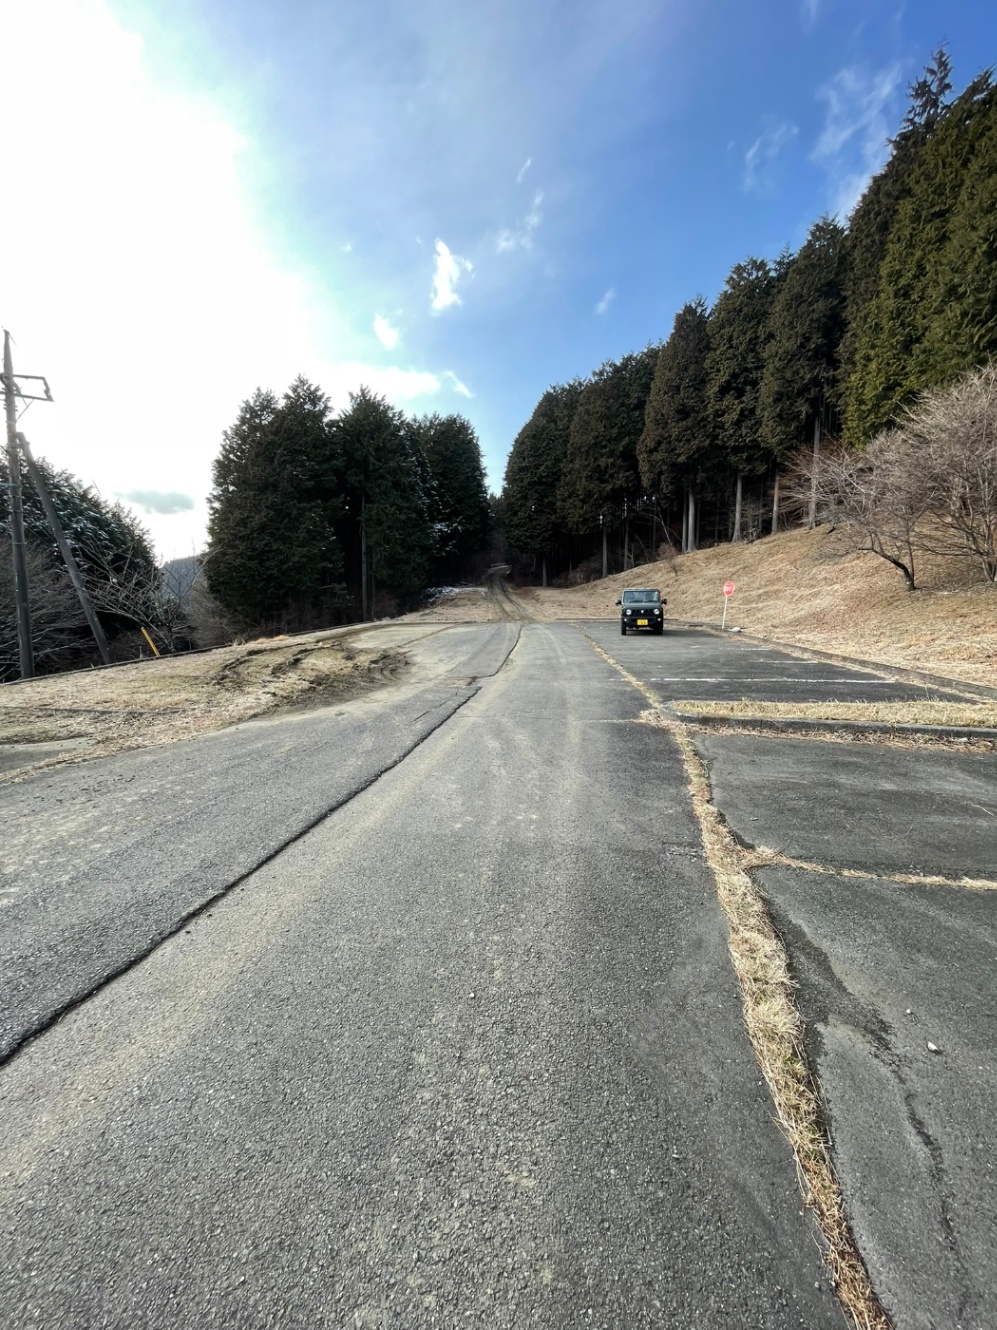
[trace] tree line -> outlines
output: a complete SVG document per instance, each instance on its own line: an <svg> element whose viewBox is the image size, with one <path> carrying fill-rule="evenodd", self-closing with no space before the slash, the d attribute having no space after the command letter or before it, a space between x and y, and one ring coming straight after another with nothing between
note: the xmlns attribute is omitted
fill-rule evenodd
<svg viewBox="0 0 997 1330"><path fill-rule="evenodd" d="M389 612L410 602L430 585L465 573L487 544L491 519L479 440L470 422L458 415L410 418L365 387L351 395L348 408L335 415L323 390L299 377L281 398L262 388L243 404L234 425L226 431L214 467L204 571L212 596L241 625L258 630L297 630Z"/></svg>
<svg viewBox="0 0 997 1330"><path fill-rule="evenodd" d="M334 415L323 391L299 377L281 398L262 388L243 404L214 461L207 549L193 561L204 575L190 587L196 567L174 585L170 564L159 568L148 532L126 509L39 458L39 469L114 657L125 660L154 647L159 653L222 643L247 632L295 631L384 614L415 602L428 586L478 572L493 526L480 447L474 428L461 415L430 415L412 420L364 387L351 396L348 409ZM33 647L39 673L85 665L95 656L92 636L33 483L25 476L23 494ZM5 520L0 536L8 552L0 558L0 680L18 676L18 639L9 533ZM0 453L0 484L7 483L6 464Z"/></svg>
<svg viewBox="0 0 997 1330"><path fill-rule="evenodd" d="M597 570L600 538L615 568L655 555L663 539L682 549L774 531L783 511L787 470L794 473L799 491L801 448L819 457L830 443L861 451L920 399L986 363L997 351L997 94L988 69L955 97L948 54L941 48L909 91L908 107L884 166L871 180L846 224L821 216L796 254L785 250L773 261L751 256L734 265L711 308L700 296L682 307L665 342L601 365L589 378L549 387L512 444L499 509L508 541L541 580L577 569ZM811 460L804 517L812 525L819 515L816 468ZM822 481L820 511L828 512L828 485Z"/></svg>
<svg viewBox="0 0 997 1330"><path fill-rule="evenodd" d="M160 603L156 557L147 531L120 503L108 500L65 470L56 470L41 458L36 462L90 597L109 641L124 647L145 625L164 625L159 637L161 649L172 649L176 624L170 608ZM34 485L25 476L22 491L32 637L37 668L43 673L87 663L94 649L90 630ZM18 640L10 535L6 516L0 531L0 681L18 676ZM10 484L6 455L0 455L0 486Z"/></svg>

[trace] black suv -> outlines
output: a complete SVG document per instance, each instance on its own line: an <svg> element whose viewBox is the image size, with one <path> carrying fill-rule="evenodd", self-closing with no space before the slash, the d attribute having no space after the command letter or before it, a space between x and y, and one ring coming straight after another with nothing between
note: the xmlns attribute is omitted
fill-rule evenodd
<svg viewBox="0 0 997 1330"><path fill-rule="evenodd" d="M667 602L661 595L659 589L628 589L623 592L622 600L616 600L614 604L621 605L621 634L626 635L628 629L649 631L657 635L663 634L663 607Z"/></svg>

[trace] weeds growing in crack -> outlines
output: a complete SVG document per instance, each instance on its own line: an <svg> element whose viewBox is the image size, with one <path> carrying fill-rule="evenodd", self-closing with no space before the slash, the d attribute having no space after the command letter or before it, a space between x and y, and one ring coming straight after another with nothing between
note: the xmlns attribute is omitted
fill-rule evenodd
<svg viewBox="0 0 997 1330"><path fill-rule="evenodd" d="M909 886L932 886L963 889L977 891L997 891L997 880L965 876L954 878L936 874L898 873L878 873L869 869L857 869L824 864L798 859L764 847L753 847L741 850L741 865L749 872L768 867L784 867L817 875Z"/></svg>
<svg viewBox="0 0 997 1330"><path fill-rule="evenodd" d="M791 1146L805 1203L815 1214L826 1243L824 1255L837 1296L858 1330L890 1330L891 1324L879 1302L845 1216L842 1196L831 1158L830 1145L823 1123L819 1091L805 1057L804 1024L795 1002L787 953L773 926L765 904L749 874L751 869L778 861L772 852L747 850L737 842L714 804L707 767L695 748L687 728L654 706L640 713L639 722L667 730L679 747L705 852L730 929L729 951L740 988L747 1032L773 1100L779 1123Z"/></svg>
<svg viewBox="0 0 997 1330"><path fill-rule="evenodd" d="M656 723L669 730L680 748L705 851L730 928L729 950L741 990L746 1027L757 1059L771 1093L782 1130L792 1146L805 1202L815 1213L827 1243L825 1257L839 1299L859 1330L888 1330L890 1323L879 1303L845 1217L842 1197L831 1159L829 1141L823 1127L819 1093L808 1066L804 1050L804 1023L795 1004L787 954L773 927L765 905L746 869L750 855L737 844L714 804L707 771L687 732L659 715Z"/></svg>

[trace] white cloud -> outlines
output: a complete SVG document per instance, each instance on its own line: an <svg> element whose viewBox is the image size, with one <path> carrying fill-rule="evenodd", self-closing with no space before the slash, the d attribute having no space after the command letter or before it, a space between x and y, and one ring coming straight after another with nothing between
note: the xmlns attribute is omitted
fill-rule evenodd
<svg viewBox="0 0 997 1330"><path fill-rule="evenodd" d="M534 197L531 207L519 227L514 230L503 230L499 235L496 242L496 252L501 253L521 248L528 249L532 247L534 234L542 222L543 215L540 207L544 194L538 190Z"/></svg>
<svg viewBox="0 0 997 1330"><path fill-rule="evenodd" d="M388 319L379 314L374 317L373 325L376 336L387 349L391 350L397 346L400 336L399 330L391 325Z"/></svg>
<svg viewBox="0 0 997 1330"><path fill-rule="evenodd" d="M820 4L820 0L803 0L802 9L805 25L808 27L813 27L817 20Z"/></svg>
<svg viewBox="0 0 997 1330"><path fill-rule="evenodd" d="M532 163L532 158L530 155L523 164L518 173L516 179L517 184L521 184Z"/></svg>
<svg viewBox="0 0 997 1330"><path fill-rule="evenodd" d="M453 371L448 370L444 372L444 376L450 383L454 391L458 394L466 398L473 398L474 394L457 376Z"/></svg>
<svg viewBox="0 0 997 1330"><path fill-rule="evenodd" d="M441 377L431 372L392 366L374 366L357 361L325 365L317 379L327 393L334 408L346 406L350 393L364 386L395 404L411 402L421 398L433 396L442 391Z"/></svg>
<svg viewBox="0 0 997 1330"><path fill-rule="evenodd" d="M595 312L599 315L605 314L616 297L616 293L615 288L610 287L605 293L595 307Z"/></svg>
<svg viewBox="0 0 997 1330"><path fill-rule="evenodd" d="M453 254L442 240L437 239L435 243L435 262L432 286L431 308L433 312L437 313L451 306L461 304L461 300L456 291L456 287L463 274L473 272L473 265L469 260Z"/></svg>
<svg viewBox="0 0 997 1330"><path fill-rule="evenodd" d="M4 6L4 38L19 54L0 82L0 121L21 125L28 148L18 160L18 207L0 209L0 252L19 257L3 269L2 320L14 333L14 370L48 376L55 403L34 405L21 424L36 453L110 495L184 495L193 505L145 502L141 515L164 558L203 548L213 458L242 401L259 385L281 392L300 372L323 387L338 407L363 383L403 407L455 390L448 376L413 366L373 366L348 357L356 335L350 314L325 301L321 280L279 258L245 182L252 169L251 146L215 104L156 84L145 62L141 41L119 24L106 0L46 0L46 4ZM454 269L445 292L470 266L450 255Z"/></svg>
<svg viewBox="0 0 997 1330"><path fill-rule="evenodd" d="M892 64L880 70L868 70L854 66L841 69L816 95L825 105L824 127L812 153L812 159L826 169L830 180L833 211L843 218L847 217L863 192L870 177L885 161L889 151L888 138L893 117L886 114L901 82L900 65Z"/></svg>
<svg viewBox="0 0 997 1330"><path fill-rule="evenodd" d="M743 188L750 192L769 192L773 187L772 166L782 151L798 134L798 127L790 122L785 122L774 128L766 131L756 139L746 152L744 162Z"/></svg>

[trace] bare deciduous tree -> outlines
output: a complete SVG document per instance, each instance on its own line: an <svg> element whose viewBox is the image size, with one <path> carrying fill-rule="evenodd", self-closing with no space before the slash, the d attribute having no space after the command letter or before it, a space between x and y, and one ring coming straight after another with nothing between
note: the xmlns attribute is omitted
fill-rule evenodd
<svg viewBox="0 0 997 1330"><path fill-rule="evenodd" d="M901 571L909 590L915 590L915 555L922 552L975 560L991 583L997 581L997 367L992 365L965 375L945 389L927 393L908 411L899 428L882 432L862 453L836 447L815 455L804 451L794 461L787 485L790 504L801 510L816 496L817 519L835 527L840 551L871 551Z"/></svg>
<svg viewBox="0 0 997 1330"><path fill-rule="evenodd" d="M878 436L862 454L836 445L817 454L807 451L797 457L787 485L791 499L801 508L816 501L817 522L829 523L835 528L841 552L869 552L885 560L902 573L907 589L916 590L915 553L919 546L918 530L936 499L931 479L915 465L905 436L893 429Z"/></svg>
<svg viewBox="0 0 997 1330"><path fill-rule="evenodd" d="M45 671L62 668L80 648L80 642L88 630L77 596L64 567L56 565L42 552L28 544L26 551L34 658L39 669ZM0 680L17 677L19 670L18 635L9 534L4 533L0 541Z"/></svg>
<svg viewBox="0 0 997 1330"><path fill-rule="evenodd" d="M918 531L919 547L938 554L976 559L990 582L997 582L997 365L992 364L963 376L947 389L926 393L908 415L900 431L909 453L911 466L917 468L932 491L932 520Z"/></svg>

